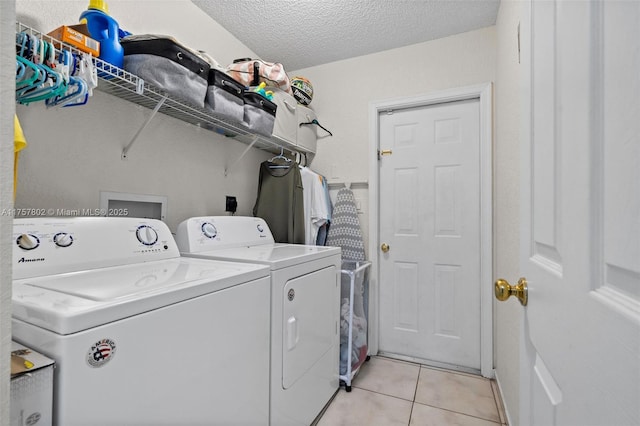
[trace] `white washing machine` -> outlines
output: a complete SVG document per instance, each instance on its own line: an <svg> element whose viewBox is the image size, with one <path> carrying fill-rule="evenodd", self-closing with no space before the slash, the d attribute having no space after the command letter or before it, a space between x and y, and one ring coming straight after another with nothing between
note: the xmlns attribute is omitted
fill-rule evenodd
<svg viewBox="0 0 640 426"><path fill-rule="evenodd" d="M197 217L186 220L178 226L176 240L182 255L202 258L266 264L271 270L271 424L275 426L288 425L310 425L337 390L339 385L339 293L341 253L340 248L276 243L264 219L250 217L223 216L218 217Z"/></svg>
<svg viewBox="0 0 640 426"><path fill-rule="evenodd" d="M125 218L37 218L15 220L13 234L15 242L13 268L13 339L56 360L54 387L54 423L60 426L115 425L266 425L269 421L269 307L265 302L270 296L269 269L263 265L184 258L180 256L173 237L165 224L156 220Z"/></svg>

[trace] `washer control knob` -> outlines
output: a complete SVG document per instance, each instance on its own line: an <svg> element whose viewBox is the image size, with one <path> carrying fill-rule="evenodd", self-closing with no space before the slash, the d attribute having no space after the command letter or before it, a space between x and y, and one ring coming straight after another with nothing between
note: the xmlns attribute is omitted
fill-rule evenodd
<svg viewBox="0 0 640 426"><path fill-rule="evenodd" d="M265 232L264 231L264 229L261 224L258 224L257 226L257 230L261 233Z"/></svg>
<svg viewBox="0 0 640 426"><path fill-rule="evenodd" d="M201 228L204 235L208 238L215 238L217 235L217 231L216 227L212 224L208 222L204 222L206 223L203 223Z"/></svg>
<svg viewBox="0 0 640 426"><path fill-rule="evenodd" d="M73 237L69 234L65 232L61 232L54 235L53 240L57 247L69 247L73 242Z"/></svg>
<svg viewBox="0 0 640 426"><path fill-rule="evenodd" d="M147 225L142 225L137 228L136 235L138 239L141 243L145 245L150 246L154 245L158 240L158 236L156 231L151 227Z"/></svg>
<svg viewBox="0 0 640 426"><path fill-rule="evenodd" d="M32 250L38 247L40 243L40 241L38 237L32 234L22 234L17 238L16 242L19 247L25 250Z"/></svg>

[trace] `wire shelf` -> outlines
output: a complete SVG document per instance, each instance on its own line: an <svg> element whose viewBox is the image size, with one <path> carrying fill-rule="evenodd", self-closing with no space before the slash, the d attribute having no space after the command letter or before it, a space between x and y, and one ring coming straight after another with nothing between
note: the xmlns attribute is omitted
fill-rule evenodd
<svg viewBox="0 0 640 426"><path fill-rule="evenodd" d="M256 148L276 153L282 150L314 155L314 153L303 147L295 145L274 136L270 138L254 134L241 123L230 122L209 110L185 103L168 95L162 90L150 84L145 83L143 79L120 68L114 66L95 57L93 61L98 72L99 80L97 90L152 110L166 97L158 111L163 114L230 138ZM31 36L37 37L77 54L83 53L78 49L19 22L16 22L16 33L24 32Z"/></svg>

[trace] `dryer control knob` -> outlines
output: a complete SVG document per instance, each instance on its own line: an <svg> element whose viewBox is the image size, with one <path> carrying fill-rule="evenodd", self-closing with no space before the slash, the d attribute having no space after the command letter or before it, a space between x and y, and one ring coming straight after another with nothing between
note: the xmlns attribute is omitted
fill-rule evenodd
<svg viewBox="0 0 640 426"><path fill-rule="evenodd" d="M158 236L156 231L151 227L147 225L142 225L137 228L136 235L138 239L141 243L145 245L150 246L154 245L158 240Z"/></svg>
<svg viewBox="0 0 640 426"><path fill-rule="evenodd" d="M59 247L69 247L73 242L73 237L69 234L65 232L60 232L55 235L53 239L54 243Z"/></svg>
<svg viewBox="0 0 640 426"><path fill-rule="evenodd" d="M217 231L216 227L212 224L208 222L204 222L206 223L203 223L201 228L204 235L209 238L215 238L217 235Z"/></svg>
<svg viewBox="0 0 640 426"><path fill-rule="evenodd" d="M32 234L22 234L17 238L16 242L19 247L25 250L32 250L38 247L40 243L40 241L38 237Z"/></svg>

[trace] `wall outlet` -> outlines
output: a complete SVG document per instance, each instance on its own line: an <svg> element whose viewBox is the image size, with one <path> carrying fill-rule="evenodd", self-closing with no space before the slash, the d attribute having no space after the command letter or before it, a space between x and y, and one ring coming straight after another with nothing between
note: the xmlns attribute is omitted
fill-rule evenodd
<svg viewBox="0 0 640 426"><path fill-rule="evenodd" d="M235 213L237 209L237 201L235 196L226 196L226 207L225 211Z"/></svg>
<svg viewBox="0 0 640 426"><path fill-rule="evenodd" d="M331 177L331 179L339 179L339 175L338 168L336 165L331 165L330 171Z"/></svg>

